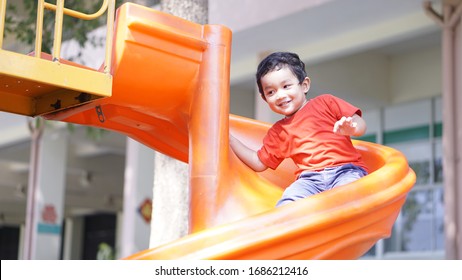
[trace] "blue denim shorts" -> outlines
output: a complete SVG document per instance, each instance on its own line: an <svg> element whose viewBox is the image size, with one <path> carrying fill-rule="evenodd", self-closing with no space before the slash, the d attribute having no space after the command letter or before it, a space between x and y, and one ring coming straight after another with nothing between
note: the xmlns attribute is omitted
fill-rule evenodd
<svg viewBox="0 0 462 280"><path fill-rule="evenodd" d="M311 196L336 187L350 183L368 174L363 168L362 168L352 164L345 164L345 165L327 168L321 171L306 171L302 172L298 179L288 187L287 187L278 203L277 201L276 207L304 198Z"/></svg>

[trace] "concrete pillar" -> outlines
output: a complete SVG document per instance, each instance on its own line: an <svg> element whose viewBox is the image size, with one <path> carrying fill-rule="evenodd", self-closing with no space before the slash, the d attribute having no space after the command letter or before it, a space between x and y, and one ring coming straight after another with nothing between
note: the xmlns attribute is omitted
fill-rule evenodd
<svg viewBox="0 0 462 280"><path fill-rule="evenodd" d="M454 12L454 16L458 17L457 22L454 27L454 71L453 75L454 79L454 93L456 102L455 109L457 116L455 134L456 132L455 141L457 146L456 150L457 154L455 162L456 164L455 173L457 174L456 185L455 187L457 195L455 204L457 208L457 235L456 240L457 252L454 256L454 259L462 259L462 185L462 112L460 108L462 108L462 30L462 1L459 0L459 5L457 6L458 12L456 15Z"/></svg>
<svg viewBox="0 0 462 280"><path fill-rule="evenodd" d="M154 197L152 218L150 247L154 247L171 240L174 240L187 234L189 230L189 172L188 165L160 153L156 152L154 161L155 168L154 172L155 176L153 190ZM198 23L203 24L207 23L208 17L208 0L161 0L160 2L162 11Z"/></svg>
<svg viewBox="0 0 462 280"><path fill-rule="evenodd" d="M177 239L188 234L189 230L189 186L188 165L184 163L164 155L156 152L155 156L154 177L153 210L151 228L151 234L149 247L152 248Z"/></svg>
<svg viewBox="0 0 462 280"><path fill-rule="evenodd" d="M151 216L152 212L152 195L154 160L154 151L147 147L132 139L127 137L126 154L126 161L124 185L124 202L122 220L122 226L118 228L121 232L120 242L117 252L117 258L121 258L129 256L135 253L148 248L149 244Z"/></svg>
<svg viewBox="0 0 462 280"><path fill-rule="evenodd" d="M196 23L205 24L208 22L208 0L160 0L161 8L162 12L163 11Z"/></svg>
<svg viewBox="0 0 462 280"><path fill-rule="evenodd" d="M31 154L31 161L29 175L29 183L27 195L27 206L23 258L29 260L56 260L60 259L62 225L64 213L64 201L67 148L68 141L66 129L43 129L44 123L41 128L35 129L32 135Z"/></svg>
<svg viewBox="0 0 462 280"><path fill-rule="evenodd" d="M446 259L462 259L462 206L460 202L462 198L462 114L460 108L462 105L462 87L460 79L462 75L462 24L461 20L462 14L462 0L444 0L442 3L442 14L438 14L432 7L432 3L429 1L424 2L424 8L427 13L435 22L441 26L443 30L442 45L442 75L443 87L442 91L443 115L443 164L444 180L445 202L445 233L446 255Z"/></svg>

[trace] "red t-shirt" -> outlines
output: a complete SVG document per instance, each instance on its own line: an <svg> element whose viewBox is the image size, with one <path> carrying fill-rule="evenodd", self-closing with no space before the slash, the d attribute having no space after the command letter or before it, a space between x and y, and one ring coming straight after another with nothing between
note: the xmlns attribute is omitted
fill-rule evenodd
<svg viewBox="0 0 462 280"><path fill-rule="evenodd" d="M298 111L290 117L283 118L274 124L269 130L263 141L263 145L258 152L259 159L267 166L272 169L276 169L285 158L291 158L297 166L296 174L297 178L304 170L318 171L328 167L338 166L349 163L362 167L367 170L359 152L354 147L349 136L338 135L333 132L333 128L336 121L340 120L342 116L353 116L354 114L363 115L360 109L341 99L329 94L324 94L310 100Z"/></svg>

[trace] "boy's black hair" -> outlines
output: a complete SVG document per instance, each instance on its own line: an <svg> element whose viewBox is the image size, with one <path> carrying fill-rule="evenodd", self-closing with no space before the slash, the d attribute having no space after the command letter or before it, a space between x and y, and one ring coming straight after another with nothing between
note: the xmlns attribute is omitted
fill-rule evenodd
<svg viewBox="0 0 462 280"><path fill-rule="evenodd" d="M288 67L298 79L300 83L304 80L307 76L305 69L305 65L303 61L301 61L298 55L294 53L288 52L276 52L269 55L260 62L257 69L256 78L258 89L263 98L265 99L263 89L262 90L261 78L268 73L275 70L278 70L284 67Z"/></svg>

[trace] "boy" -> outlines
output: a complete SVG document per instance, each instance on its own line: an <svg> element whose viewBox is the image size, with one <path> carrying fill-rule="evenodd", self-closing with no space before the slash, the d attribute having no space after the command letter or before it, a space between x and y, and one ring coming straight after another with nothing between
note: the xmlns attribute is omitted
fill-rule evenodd
<svg viewBox="0 0 462 280"><path fill-rule="evenodd" d="M290 202L310 196L332 188L352 182L366 175L367 169L358 152L351 143L350 136L360 136L365 133L366 125L360 109L339 98L326 94L307 100L306 95L310 87L310 80L306 75L304 63L300 60L297 54L286 52L276 52L265 58L258 66L256 77L258 88L262 98L266 101L271 110L285 116L270 128L265 137L261 148L257 151L251 149L231 135L230 144L237 156L247 165L255 171L260 172L268 168L275 169L286 158L291 158L297 166L296 175L298 179L286 189L276 206L281 206Z"/></svg>

